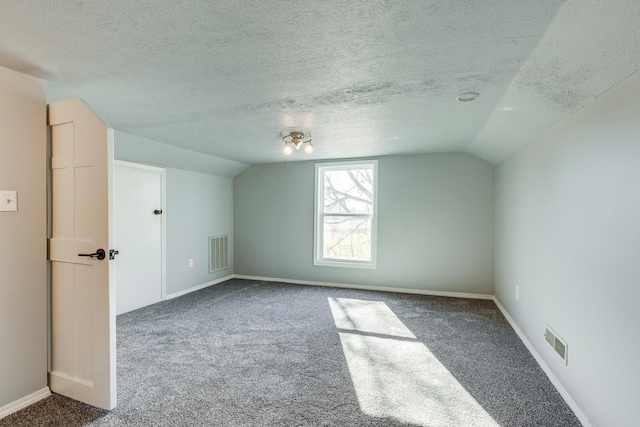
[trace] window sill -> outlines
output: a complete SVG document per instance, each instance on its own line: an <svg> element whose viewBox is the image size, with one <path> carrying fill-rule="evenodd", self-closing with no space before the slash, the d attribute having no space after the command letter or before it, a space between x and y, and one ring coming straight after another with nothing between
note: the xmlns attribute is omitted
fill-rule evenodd
<svg viewBox="0 0 640 427"><path fill-rule="evenodd" d="M376 269L377 267L376 262L359 262L324 260L315 260L313 264L314 266L331 267L347 268L364 269Z"/></svg>

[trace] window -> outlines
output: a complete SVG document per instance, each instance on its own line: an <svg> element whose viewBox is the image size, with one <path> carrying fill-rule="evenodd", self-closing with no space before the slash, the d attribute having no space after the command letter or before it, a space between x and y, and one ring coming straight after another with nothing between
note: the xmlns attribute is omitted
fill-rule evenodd
<svg viewBox="0 0 640 427"><path fill-rule="evenodd" d="M314 238L314 265L365 268L376 268L377 160L334 163L316 163L315 231Z"/></svg>

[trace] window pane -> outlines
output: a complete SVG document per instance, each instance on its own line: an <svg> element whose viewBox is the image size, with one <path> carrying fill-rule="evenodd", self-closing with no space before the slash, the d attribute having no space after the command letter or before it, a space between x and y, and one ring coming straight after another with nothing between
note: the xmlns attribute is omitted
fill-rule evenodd
<svg viewBox="0 0 640 427"><path fill-rule="evenodd" d="M324 213L346 213L369 214L373 213L373 168L369 167L362 167L346 170L328 170L324 171Z"/></svg>
<svg viewBox="0 0 640 427"><path fill-rule="evenodd" d="M323 257L331 259L339 259L359 261L371 261L371 217L346 217L324 216Z"/></svg>

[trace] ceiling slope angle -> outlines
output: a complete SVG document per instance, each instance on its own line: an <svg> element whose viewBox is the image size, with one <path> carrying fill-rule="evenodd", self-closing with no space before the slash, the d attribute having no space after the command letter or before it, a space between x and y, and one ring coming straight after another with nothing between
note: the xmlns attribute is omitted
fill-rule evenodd
<svg viewBox="0 0 640 427"><path fill-rule="evenodd" d="M522 147L589 103L624 79L640 69L640 2L633 0L613 0L605 2L598 0L569 0L563 6L531 55L514 77L494 111L469 148L469 152L493 163L497 164Z"/></svg>
<svg viewBox="0 0 640 427"><path fill-rule="evenodd" d="M154 142L187 150L238 163L228 164L230 174L248 164L452 151L467 151L495 164L639 68L638 30L640 22L637 3L631 0L541 0L533 2L494 0L482 2L414 1L394 2L375 0L358 3L337 0L284 2L186 0L178 3L169 0L68 2L30 2L7 0L0 3L0 65L47 80L49 101L81 97L100 117L124 135L123 142L133 147L120 150L140 156ZM281 132L294 127L313 133L314 152L283 154ZM463 92L480 93L473 102L460 102L455 98Z"/></svg>

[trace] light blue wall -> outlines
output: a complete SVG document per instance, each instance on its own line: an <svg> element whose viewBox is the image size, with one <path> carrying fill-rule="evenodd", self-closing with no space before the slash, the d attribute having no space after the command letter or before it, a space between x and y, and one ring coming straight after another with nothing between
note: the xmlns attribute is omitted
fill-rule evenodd
<svg viewBox="0 0 640 427"><path fill-rule="evenodd" d="M640 172L640 73L636 73L496 168L496 295L524 333L594 426L633 426L640 420L640 369L637 364L640 353L640 309ZM568 367L542 337L547 323L568 343ZM520 299L515 298L515 286L520 287Z"/></svg>
<svg viewBox="0 0 640 427"><path fill-rule="evenodd" d="M115 159L154 165L166 168L166 294L170 295L233 274L233 191L232 176L244 169L246 165L170 146L136 136L115 131ZM229 269L210 274L208 272L208 236L229 235ZM194 259L194 266L189 268L188 259ZM192 170L185 170L181 167L192 167ZM177 164L180 168L170 167Z"/></svg>
<svg viewBox="0 0 640 427"><path fill-rule="evenodd" d="M378 269L372 270L313 266L314 166L314 162L297 162L252 166L234 178L234 202L235 274L289 279L464 293L493 294L493 166L471 155L460 153L379 157L378 226Z"/></svg>
<svg viewBox="0 0 640 427"><path fill-rule="evenodd" d="M233 190L232 179L194 172L175 169L167 169L167 218L167 291L168 295L233 274ZM217 236L220 235L229 235L230 269L208 274L208 236ZM189 268L188 259L194 259L194 267Z"/></svg>

